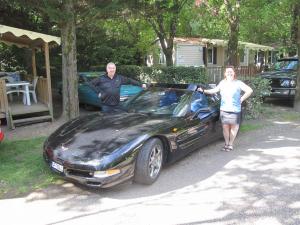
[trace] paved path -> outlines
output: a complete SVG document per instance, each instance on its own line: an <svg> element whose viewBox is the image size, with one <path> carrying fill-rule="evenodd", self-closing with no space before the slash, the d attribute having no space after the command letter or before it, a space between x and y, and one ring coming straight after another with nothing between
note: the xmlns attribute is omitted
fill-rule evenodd
<svg viewBox="0 0 300 225"><path fill-rule="evenodd" d="M300 224L300 122L282 122L274 120L266 122L266 126L258 130L240 133L234 151L229 153L218 151L223 144L221 141L193 153L176 164L165 168L156 183L150 186L145 186L127 183L111 189L94 191L68 183L61 186L51 187L39 192L32 193L22 198L0 200L1 224L10 224L15 225L22 224L39 225L54 224L63 225L70 224L75 225L79 224L116 225L188 225L203 224L207 225L242 224L274 225L285 224L291 225Z"/></svg>

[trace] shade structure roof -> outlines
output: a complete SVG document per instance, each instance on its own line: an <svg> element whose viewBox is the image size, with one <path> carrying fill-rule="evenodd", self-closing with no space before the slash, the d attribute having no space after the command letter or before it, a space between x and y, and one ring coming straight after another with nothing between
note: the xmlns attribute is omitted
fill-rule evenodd
<svg viewBox="0 0 300 225"><path fill-rule="evenodd" d="M218 46L227 47L228 43L228 41L227 40L219 39L200 38L183 38L177 37L174 39L175 43L197 44L202 45L209 45ZM264 50L262 51L270 50L274 50L274 47L263 45L252 43L248 42L238 41L238 44L240 48L243 47L253 50Z"/></svg>
<svg viewBox="0 0 300 225"><path fill-rule="evenodd" d="M40 49L44 47L44 43L48 43L49 47L51 47L55 45L60 45L62 40L58 37L45 34L31 31L12 27L4 25L0 25L0 42L2 42L9 45L15 45L19 47L34 48Z"/></svg>

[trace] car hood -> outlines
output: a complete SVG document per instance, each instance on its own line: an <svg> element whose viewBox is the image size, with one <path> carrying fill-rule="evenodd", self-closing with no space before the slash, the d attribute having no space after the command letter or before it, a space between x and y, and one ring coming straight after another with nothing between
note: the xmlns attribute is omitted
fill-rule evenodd
<svg viewBox="0 0 300 225"><path fill-rule="evenodd" d="M71 161L89 161L95 159L99 159L104 156L111 154L126 145L129 149L134 145L138 145L143 140L148 138L150 134L156 130L171 124L170 116L165 118L136 113L126 113L109 115L101 113L97 113L75 119L67 123L54 132L48 139L45 144L45 148L50 148L54 155L59 155L60 159Z"/></svg>
<svg viewBox="0 0 300 225"><path fill-rule="evenodd" d="M291 79L296 77L297 73L298 72L293 71L289 71L285 70L287 71L270 71L262 73L261 76L264 78L270 79L277 78L291 78Z"/></svg>

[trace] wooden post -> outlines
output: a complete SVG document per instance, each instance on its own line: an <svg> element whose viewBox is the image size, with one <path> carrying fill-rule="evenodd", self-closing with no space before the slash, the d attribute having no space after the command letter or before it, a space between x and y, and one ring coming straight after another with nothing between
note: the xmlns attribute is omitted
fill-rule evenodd
<svg viewBox="0 0 300 225"><path fill-rule="evenodd" d="M44 52L45 60L46 72L47 80L48 94L49 106L50 114L52 118L52 122L53 120L53 112L52 95L51 83L50 66L49 50L49 46L48 43L45 42L44 45Z"/></svg>
<svg viewBox="0 0 300 225"><path fill-rule="evenodd" d="M36 57L35 51L34 47L33 49L32 47L32 69L33 77L34 79L37 75L36 62L36 58L35 55Z"/></svg>
<svg viewBox="0 0 300 225"><path fill-rule="evenodd" d="M269 64L268 63L269 54L269 50L266 50L265 53L265 65Z"/></svg>

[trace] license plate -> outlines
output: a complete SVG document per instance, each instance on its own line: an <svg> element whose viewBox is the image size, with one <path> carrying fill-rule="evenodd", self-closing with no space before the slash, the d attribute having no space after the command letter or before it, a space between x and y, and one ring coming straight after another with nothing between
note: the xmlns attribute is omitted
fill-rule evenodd
<svg viewBox="0 0 300 225"><path fill-rule="evenodd" d="M60 172L63 172L63 166L55 162L52 162L51 165L51 167L55 169Z"/></svg>

